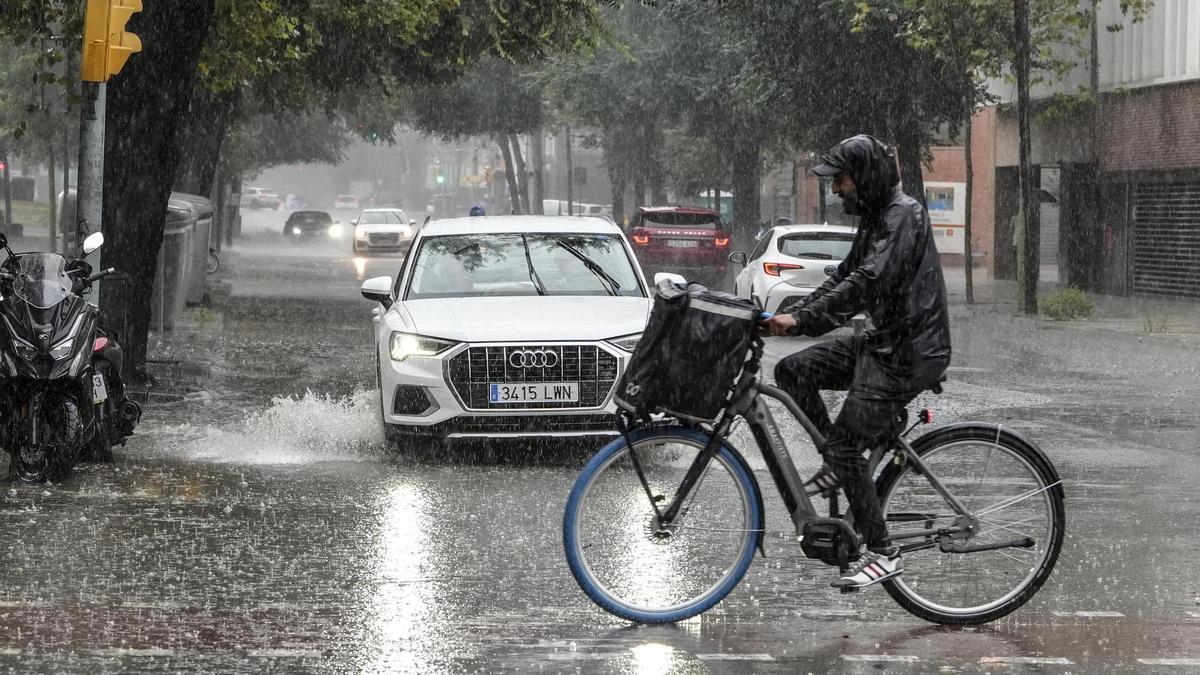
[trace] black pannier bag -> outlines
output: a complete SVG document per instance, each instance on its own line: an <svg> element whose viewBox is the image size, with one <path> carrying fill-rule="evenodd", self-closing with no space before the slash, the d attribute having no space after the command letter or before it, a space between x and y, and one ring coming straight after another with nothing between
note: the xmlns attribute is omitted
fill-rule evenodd
<svg viewBox="0 0 1200 675"><path fill-rule="evenodd" d="M711 421L717 416L743 366L761 313L751 301L693 284L686 287L664 280L658 287L651 315L643 335L618 384L614 397L615 404L639 419L644 419L654 412L663 412L678 418L694 421Z"/></svg>

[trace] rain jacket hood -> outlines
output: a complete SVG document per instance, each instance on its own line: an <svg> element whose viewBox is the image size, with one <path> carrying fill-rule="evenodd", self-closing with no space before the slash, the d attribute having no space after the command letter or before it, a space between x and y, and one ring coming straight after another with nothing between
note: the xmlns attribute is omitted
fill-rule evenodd
<svg viewBox="0 0 1200 675"><path fill-rule="evenodd" d="M867 211L877 213L886 207L894 188L899 185L899 174L894 155L889 147L869 135L861 134L842 141L821 158L824 164L847 172L853 180L859 194L859 200Z"/></svg>
<svg viewBox="0 0 1200 675"><path fill-rule="evenodd" d="M870 136L860 135L841 142L822 158L825 163L849 173L855 182L863 209L858 232L849 254L830 278L793 310L800 333L816 337L847 323L856 313L867 312L874 326L866 338L869 349L899 368L915 368L924 363L942 363L942 369L950 357L950 336L945 284L927 211L920 203L900 190L896 160L886 146Z"/></svg>

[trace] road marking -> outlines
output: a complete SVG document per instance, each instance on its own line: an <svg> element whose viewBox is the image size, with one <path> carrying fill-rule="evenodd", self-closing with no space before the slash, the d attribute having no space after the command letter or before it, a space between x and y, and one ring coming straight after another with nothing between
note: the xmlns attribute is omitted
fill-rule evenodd
<svg viewBox="0 0 1200 675"><path fill-rule="evenodd" d="M22 649L12 648L0 648L0 655L7 656L11 656L20 655L24 652Z"/></svg>
<svg viewBox="0 0 1200 675"><path fill-rule="evenodd" d="M1158 666L1169 666L1192 667L1200 666L1200 658L1138 658L1138 662L1145 665Z"/></svg>
<svg viewBox="0 0 1200 675"><path fill-rule="evenodd" d="M566 652L555 652L547 654L545 657L551 660L608 660L631 656L627 650L622 652L606 653Z"/></svg>
<svg viewBox="0 0 1200 675"><path fill-rule="evenodd" d="M1100 618L1123 618L1126 616L1123 613L1115 611L1077 611L1073 612L1055 611L1053 615L1061 617Z"/></svg>
<svg viewBox="0 0 1200 675"><path fill-rule="evenodd" d="M857 618L863 615L860 610L850 609L829 608L827 609L811 609L801 610L800 615L804 617L815 618Z"/></svg>
<svg viewBox="0 0 1200 675"><path fill-rule="evenodd" d="M1187 616L1191 618L1200 618L1200 612L1186 612Z"/></svg>
<svg viewBox="0 0 1200 675"><path fill-rule="evenodd" d="M696 658L703 661L774 661L774 658L768 654L750 654L728 653L712 653L710 654L697 654Z"/></svg>
<svg viewBox="0 0 1200 675"><path fill-rule="evenodd" d="M990 657L982 657L978 660L980 664L1002 664L1025 665L1073 665L1072 661L1066 658L1060 657L1040 657L1018 656L994 656Z"/></svg>
<svg viewBox="0 0 1200 675"><path fill-rule="evenodd" d="M324 651L311 649L256 649L247 651L247 655L251 657L268 658L320 658L325 655Z"/></svg>
<svg viewBox="0 0 1200 675"><path fill-rule="evenodd" d="M842 655L841 659L845 661L856 662L917 662L920 660L918 656L912 655L895 655L882 654L878 655Z"/></svg>

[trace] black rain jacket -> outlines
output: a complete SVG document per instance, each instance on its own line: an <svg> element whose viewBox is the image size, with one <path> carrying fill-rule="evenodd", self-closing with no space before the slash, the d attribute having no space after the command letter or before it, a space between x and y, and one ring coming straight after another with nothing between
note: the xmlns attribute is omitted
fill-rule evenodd
<svg viewBox="0 0 1200 675"><path fill-rule="evenodd" d="M917 365L930 360L950 360L951 345L945 284L927 212L919 202L901 191L895 161L883 144L870 136L859 135L842 142L825 157L825 161L848 171L856 186L861 207L860 226L849 254L830 278L793 311L800 334L817 337L843 325L861 311L870 315L874 327L866 336L867 348L898 365Z"/></svg>

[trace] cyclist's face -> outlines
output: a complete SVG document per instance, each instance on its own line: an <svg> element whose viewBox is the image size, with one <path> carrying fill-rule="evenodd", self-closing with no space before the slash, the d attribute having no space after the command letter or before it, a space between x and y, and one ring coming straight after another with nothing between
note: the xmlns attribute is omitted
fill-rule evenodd
<svg viewBox="0 0 1200 675"><path fill-rule="evenodd" d="M843 171L835 176L832 183L832 191L842 199L845 212L849 215L854 215L858 214L860 210L857 190L854 181L847 172Z"/></svg>

